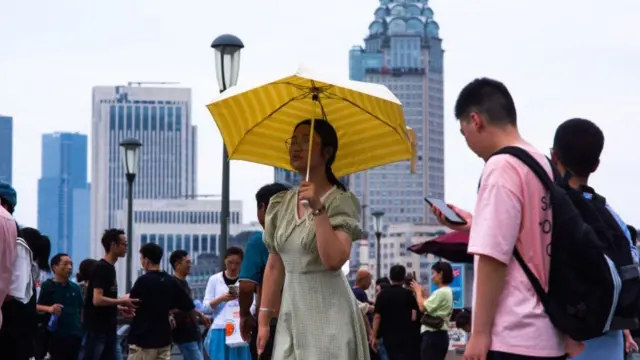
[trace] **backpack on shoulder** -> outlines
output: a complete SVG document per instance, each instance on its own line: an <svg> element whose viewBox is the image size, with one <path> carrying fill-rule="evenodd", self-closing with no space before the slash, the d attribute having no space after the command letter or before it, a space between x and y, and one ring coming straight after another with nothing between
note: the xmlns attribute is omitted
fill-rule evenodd
<svg viewBox="0 0 640 360"><path fill-rule="evenodd" d="M524 149L517 147L505 147L494 154L507 154L513 156L530 168L549 192L549 202L551 206L551 242L547 251L550 256L550 268L548 290L544 289L535 275L524 261L518 250L514 248L514 256L531 283L553 325L576 341L582 341L598 337L610 330L633 329L638 328L640 311L640 269L631 256L629 241L606 205L606 199L589 188L574 189L569 186L567 177L562 178L553 164L554 180L550 177L541 164ZM585 192L589 194L590 199L585 198Z"/></svg>

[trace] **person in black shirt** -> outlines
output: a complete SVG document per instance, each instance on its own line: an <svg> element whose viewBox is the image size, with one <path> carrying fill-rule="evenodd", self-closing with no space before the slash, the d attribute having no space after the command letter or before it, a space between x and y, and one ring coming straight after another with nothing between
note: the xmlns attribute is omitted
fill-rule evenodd
<svg viewBox="0 0 640 360"><path fill-rule="evenodd" d="M380 349L384 348L387 358L393 360L414 359L420 343L416 343L417 336L413 325L417 318L418 308L416 301L412 292L404 287L406 269L401 265L394 265L390 270L390 276L391 286L379 293L376 299L374 312L373 335L370 340L372 348L378 348L377 341L382 341Z"/></svg>
<svg viewBox="0 0 640 360"><path fill-rule="evenodd" d="M112 360L116 358L117 346L117 318L119 309L125 315L131 316L137 302L136 298L118 298L118 288L116 278L115 264L118 259L125 256L127 249L127 240L123 231L118 229L110 229L105 231L101 240L106 253L104 258L98 261L89 281L85 298L83 319L86 332L84 355L84 360Z"/></svg>
<svg viewBox="0 0 640 360"><path fill-rule="evenodd" d="M160 264L163 254L163 250L159 245L152 243L147 243L140 248L140 254L141 264L146 273L137 279L131 291L130 296L139 299L139 306L133 319L128 337L129 349L128 360L162 360L170 358L171 348L171 326L169 320L169 313L175 309L185 312L193 312L194 306L192 299L175 278L160 269Z"/></svg>
<svg viewBox="0 0 640 360"><path fill-rule="evenodd" d="M210 319L197 311L187 312L176 310L172 312L174 328L173 331L173 341L178 347L183 356L184 360L203 360L202 345L198 323L202 323L207 329L210 325ZM192 262L187 252L183 250L176 250L170 256L169 261L174 271L174 276L176 280L187 293L193 301L192 291L186 279L190 273Z"/></svg>

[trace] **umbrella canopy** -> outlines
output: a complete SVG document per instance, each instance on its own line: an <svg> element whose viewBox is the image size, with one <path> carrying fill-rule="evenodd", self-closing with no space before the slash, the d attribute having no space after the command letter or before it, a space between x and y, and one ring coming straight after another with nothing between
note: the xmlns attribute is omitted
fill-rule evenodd
<svg viewBox="0 0 640 360"><path fill-rule="evenodd" d="M415 134L406 127L401 103L385 86L348 80L336 81L301 68L295 72L263 85L250 87L232 87L211 103L208 108L222 135L230 159L247 161L292 170L285 142L290 138L296 125L302 120L316 118L327 120L335 128L340 144L332 170L338 177L403 160L414 160Z"/></svg>
<svg viewBox="0 0 640 360"><path fill-rule="evenodd" d="M459 263L473 263L473 255L467 253L469 237L469 233L465 232L453 231L440 236L434 239L413 245L408 248L411 252L421 255L431 254L438 257L443 258L449 261Z"/></svg>

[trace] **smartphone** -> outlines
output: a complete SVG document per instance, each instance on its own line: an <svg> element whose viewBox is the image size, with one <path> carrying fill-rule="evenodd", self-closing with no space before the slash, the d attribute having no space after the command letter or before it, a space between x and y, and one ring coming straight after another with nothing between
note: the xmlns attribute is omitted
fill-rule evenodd
<svg viewBox="0 0 640 360"><path fill-rule="evenodd" d="M438 209L442 212L446 220L452 224L459 225L465 225L468 223L463 219L441 199L429 198L423 198L429 205Z"/></svg>
<svg viewBox="0 0 640 360"><path fill-rule="evenodd" d="M236 285L228 285L229 293L235 296L238 296L238 286Z"/></svg>

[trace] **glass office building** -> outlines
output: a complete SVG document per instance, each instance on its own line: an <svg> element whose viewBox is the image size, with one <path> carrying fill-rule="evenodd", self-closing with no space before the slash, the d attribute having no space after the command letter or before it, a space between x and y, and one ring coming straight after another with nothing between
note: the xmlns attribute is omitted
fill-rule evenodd
<svg viewBox="0 0 640 360"><path fill-rule="evenodd" d="M0 115L0 181L12 184L12 167L13 141L13 117Z"/></svg>
<svg viewBox="0 0 640 360"><path fill-rule="evenodd" d="M366 212L363 220L367 229L372 233L371 211L383 210L386 224L393 223L437 224L422 197L444 198L444 166L443 57L442 40L439 35L439 26L434 19L434 13L427 0L381 0L368 29L368 35L364 40L364 46L355 46L349 52L350 78L354 80L383 84L389 88L403 104L406 124L416 132L418 143L416 174L410 174L408 162L402 162L351 175L350 188L359 198ZM351 261L359 262L359 250L356 244ZM374 257L375 246L369 246L370 258Z"/></svg>

